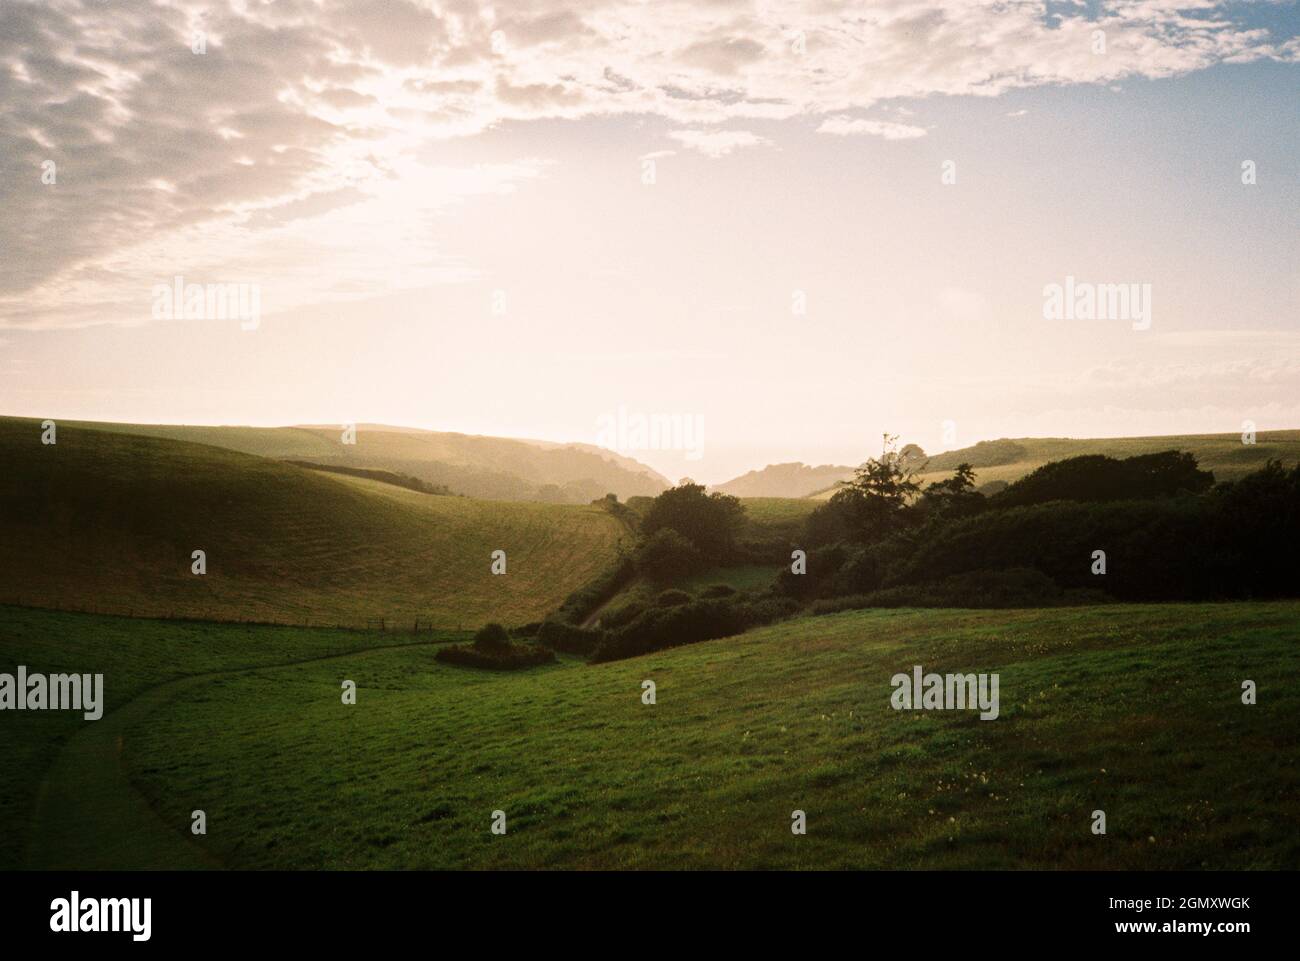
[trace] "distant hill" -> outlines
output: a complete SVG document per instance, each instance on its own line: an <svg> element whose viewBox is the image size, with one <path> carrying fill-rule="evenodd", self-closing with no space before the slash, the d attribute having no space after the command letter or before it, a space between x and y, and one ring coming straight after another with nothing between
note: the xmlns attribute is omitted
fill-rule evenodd
<svg viewBox="0 0 1300 961"><path fill-rule="evenodd" d="M68 421L67 426L199 443L275 459L305 461L327 466L382 471L412 477L458 494L486 499L585 504L612 491L623 500L636 495L653 496L670 486L668 479L631 458L591 445L521 440L365 424L356 425L356 444L343 444L341 425L270 428L123 424Z"/></svg>
<svg viewBox="0 0 1300 961"><path fill-rule="evenodd" d="M1168 450L1188 451L1195 455L1201 469L1213 471L1216 481L1233 480L1260 468L1271 458L1290 466L1300 460L1300 430L1258 432L1254 445L1243 444L1239 434L1178 435L1095 439L1045 438L1021 438L984 441L968 447L931 456L920 467L917 479L923 484L949 476L958 463L967 462L974 467L977 486L1013 482L1046 463L1087 454L1103 454L1118 458ZM816 493L816 499L828 499L835 491L832 487Z"/></svg>
<svg viewBox="0 0 1300 961"><path fill-rule="evenodd" d="M855 468L846 466L826 465L814 467L798 462L770 465L760 470L754 470L724 483L713 486L712 490L740 497L763 497L802 498L853 477Z"/></svg>
<svg viewBox="0 0 1300 961"><path fill-rule="evenodd" d="M627 527L600 506L491 502L462 497L435 496L377 480L333 474L205 444L59 424L56 445L42 446L37 420L0 419L0 602L121 613L357 625L382 617L410 627L416 617L447 627L477 627L491 619L514 625L540 618L613 562ZM506 551L507 574L493 576L490 567L493 550ZM191 552L206 551L207 574L191 573ZM264 433L252 436L279 451L285 446ZM301 431L303 447L326 442Z"/></svg>

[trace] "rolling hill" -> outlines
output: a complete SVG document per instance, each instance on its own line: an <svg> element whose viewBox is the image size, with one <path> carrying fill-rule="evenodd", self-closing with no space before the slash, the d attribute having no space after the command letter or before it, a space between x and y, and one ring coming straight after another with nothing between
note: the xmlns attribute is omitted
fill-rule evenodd
<svg viewBox="0 0 1300 961"><path fill-rule="evenodd" d="M711 490L744 498L772 497L777 498L802 498L826 489L840 482L850 480L854 474L855 467L831 465L812 467L799 462L767 465L760 470L753 470L724 483L710 487Z"/></svg>
<svg viewBox="0 0 1300 961"><path fill-rule="evenodd" d="M356 425L355 444L344 444L340 425L324 425L275 428L147 425L68 421L66 426L205 444L274 459L308 461L325 465L386 471L408 475L434 485L444 485L457 494L488 499L584 504L613 491L622 499L638 495L653 496L669 486L668 480L640 462L594 445L556 443L470 435L367 424Z"/></svg>
<svg viewBox="0 0 1300 961"><path fill-rule="evenodd" d="M205 444L60 424L55 446L42 445L37 422L4 419L0 429L0 602L162 616L364 625L373 618L411 627L416 619L447 627L475 627L491 619L514 625L539 618L611 563L628 529L602 507L488 501L418 492L371 480L317 471ZM491 574L492 551L506 551L507 574ZM207 574L191 573L192 551L206 551Z"/></svg>

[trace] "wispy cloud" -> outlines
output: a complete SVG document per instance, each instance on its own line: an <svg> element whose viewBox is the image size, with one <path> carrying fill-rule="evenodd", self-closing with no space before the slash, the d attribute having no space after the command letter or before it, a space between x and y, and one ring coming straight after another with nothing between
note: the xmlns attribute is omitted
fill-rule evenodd
<svg viewBox="0 0 1300 961"><path fill-rule="evenodd" d="M671 132L667 135L687 147L698 151L712 158L717 158L730 153L737 149L767 144L771 142L750 132L730 130L715 131L680 130Z"/></svg>
<svg viewBox="0 0 1300 961"><path fill-rule="evenodd" d="M913 139L925 136L926 130L918 126L894 122L851 118L844 116L836 116L825 119L818 128L816 132L841 136L865 135L876 136L889 140Z"/></svg>

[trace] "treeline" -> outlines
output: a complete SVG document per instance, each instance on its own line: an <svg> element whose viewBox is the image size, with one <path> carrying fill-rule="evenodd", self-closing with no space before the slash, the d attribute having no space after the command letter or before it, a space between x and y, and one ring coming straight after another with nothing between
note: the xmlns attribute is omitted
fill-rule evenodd
<svg viewBox="0 0 1300 961"><path fill-rule="evenodd" d="M1287 471L1277 462L1236 481L1216 484L1190 453L1172 451L1122 458L1090 454L1045 465L991 494L976 491L973 466L959 463L949 478L922 486L915 480L918 461L907 449L895 452L888 437L884 453L858 467L854 480L811 514L793 541L777 537L764 543L743 540L747 527L741 500L686 482L655 497L600 501L637 533L636 544L602 575L573 594L547 619L515 630L517 642L603 662L743 632L801 612L815 614L865 607L1028 607L1113 601L1210 600L1298 596L1300 585L1293 574L1300 535L1300 464ZM768 589L744 591L717 584L692 593L673 587L719 567L756 561L784 568ZM506 659L524 664L525 652L478 651L452 654L464 663ZM658 594L610 606L634 581L657 586ZM526 658L539 657L529 645Z"/></svg>
<svg viewBox="0 0 1300 961"><path fill-rule="evenodd" d="M777 579L781 594L803 600L855 597L865 606L897 602L979 607L982 594L1022 606L1111 598L1119 600L1202 600L1294 596L1300 589L1292 573L1300 523L1300 465L1288 471L1277 461L1237 481L1215 484L1211 473L1199 469L1191 453L1172 451L1119 459L1093 454L1047 464L989 497L975 491L971 466L960 464L951 478L920 489L909 472L890 451L860 467L856 480L809 517L807 575L784 573Z"/></svg>

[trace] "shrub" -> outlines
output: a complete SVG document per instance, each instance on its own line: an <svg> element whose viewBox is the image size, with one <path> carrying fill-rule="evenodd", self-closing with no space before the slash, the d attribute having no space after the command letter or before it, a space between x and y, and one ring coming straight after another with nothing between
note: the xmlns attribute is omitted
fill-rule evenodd
<svg viewBox="0 0 1300 961"><path fill-rule="evenodd" d="M604 637L604 632L600 630L585 629L554 618L549 618L542 623L537 635L537 642L545 647L555 651L580 655L588 655L595 651Z"/></svg>
<svg viewBox="0 0 1300 961"><path fill-rule="evenodd" d="M698 594L701 599L724 598L734 596L737 592L735 588L730 585L724 584L714 584L705 588Z"/></svg>
<svg viewBox="0 0 1300 961"><path fill-rule="evenodd" d="M607 630L616 629L629 623L646 610L646 605L637 601L630 601L622 606L602 612L599 622L601 628Z"/></svg>
<svg viewBox="0 0 1300 961"><path fill-rule="evenodd" d="M621 557L615 564L586 585L569 595L553 616L572 624L578 624L582 622L632 580L636 573L636 566L630 558Z"/></svg>
<svg viewBox="0 0 1300 961"><path fill-rule="evenodd" d="M651 608L619 630L610 632L592 657L593 662L613 661L676 646L733 635L792 614L798 610L798 604L789 598L772 597L748 603L737 598L697 600L679 606Z"/></svg>
<svg viewBox="0 0 1300 961"><path fill-rule="evenodd" d="M636 570L654 582L663 583L689 576L702 568L701 554L686 537L673 529L661 529L644 540L634 554Z"/></svg>
<svg viewBox="0 0 1300 961"><path fill-rule="evenodd" d="M995 495L992 503L999 507L1024 506L1058 500L1089 502L1109 502L1168 497L1183 493L1202 493L1213 485L1213 473L1198 469L1195 457L1190 453L1171 450L1119 459L1103 455L1083 455L1045 464Z"/></svg>
<svg viewBox="0 0 1300 961"><path fill-rule="evenodd" d="M481 648L475 645L452 645L440 648L435 659L444 663L490 670L517 670L549 663L554 663L556 659L553 652L533 644L506 644L502 647Z"/></svg>
<svg viewBox="0 0 1300 961"><path fill-rule="evenodd" d="M1194 497L1095 504L1061 501L1007 510L995 510L941 527L892 568L885 587L932 582L966 572L1029 567L1040 571L1062 588L1103 589L1116 598L1136 600L1192 599L1232 595L1236 578L1213 567L1223 551L1212 543L1203 500ZM1093 550L1105 550L1108 562L1106 575L1091 574Z"/></svg>
<svg viewBox="0 0 1300 961"><path fill-rule="evenodd" d="M689 603L692 599L691 595L685 591L677 589L670 589L661 592L655 599L655 605L659 607L671 607Z"/></svg>
<svg viewBox="0 0 1300 961"><path fill-rule="evenodd" d="M498 650L509 646L509 635L505 628L498 623L488 623L474 635L473 643L475 648L481 651L487 651Z"/></svg>

